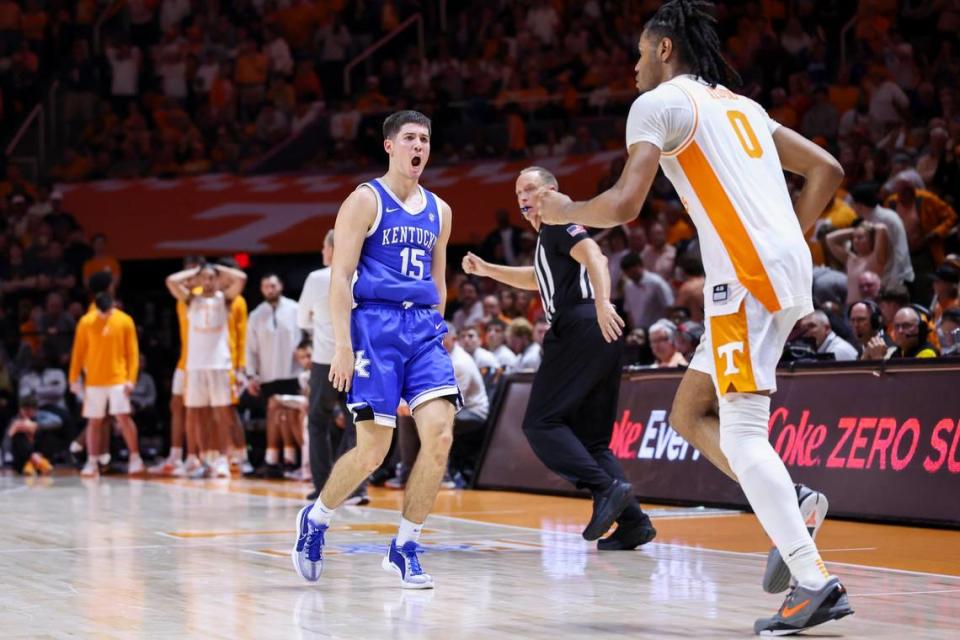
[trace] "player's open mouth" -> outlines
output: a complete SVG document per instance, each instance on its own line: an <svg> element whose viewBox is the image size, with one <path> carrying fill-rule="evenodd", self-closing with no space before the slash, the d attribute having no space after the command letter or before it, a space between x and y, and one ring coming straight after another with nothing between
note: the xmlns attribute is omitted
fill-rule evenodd
<svg viewBox="0 0 960 640"><path fill-rule="evenodd" d="M416 167L420 166L422 160L420 156L414 156L411 161L412 165L412 166Z"/></svg>

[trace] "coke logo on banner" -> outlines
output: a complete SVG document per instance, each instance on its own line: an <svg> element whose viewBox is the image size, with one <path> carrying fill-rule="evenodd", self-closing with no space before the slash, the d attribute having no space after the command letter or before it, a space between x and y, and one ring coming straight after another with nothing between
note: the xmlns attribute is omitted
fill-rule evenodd
<svg viewBox="0 0 960 640"><path fill-rule="evenodd" d="M943 470L953 474L960 474L960 424L949 418L941 419L932 430L928 441L924 441L920 421L916 418L907 418L900 422L894 417L844 416L839 418L832 433L826 424L812 420L810 410L802 410L798 421L791 421L790 409L781 406L772 412L768 427L773 445L787 466L800 468L821 467L832 469L869 469L901 471L919 463L927 473L936 473ZM623 460L662 460L670 462L697 461L701 454L679 435L667 421L667 410L652 409L646 422L635 421L630 410L626 408L614 424L610 448L616 457Z"/></svg>
<svg viewBox="0 0 960 640"><path fill-rule="evenodd" d="M960 425L949 418L942 418L930 433L929 440L924 443L920 421L911 417L899 422L893 417L857 416L843 416L838 419L836 427L839 432L839 439L827 447L828 429L826 425L811 423L809 410L803 410L797 423L790 422L790 411L785 407L780 407L772 413L769 425L771 438L778 453L788 466L846 469L872 469L902 471L922 458L922 468L929 473L935 473L945 468L950 473L960 473Z"/></svg>

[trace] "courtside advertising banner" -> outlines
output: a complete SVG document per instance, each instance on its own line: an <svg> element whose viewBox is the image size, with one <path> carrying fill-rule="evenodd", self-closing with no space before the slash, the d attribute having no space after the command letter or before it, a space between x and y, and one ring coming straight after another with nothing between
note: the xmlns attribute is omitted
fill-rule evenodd
<svg viewBox="0 0 960 640"><path fill-rule="evenodd" d="M780 373L769 424L770 440L795 479L827 493L832 515L866 519L921 522L960 527L960 363L880 370L862 367L815 368ZM669 411L683 371L648 371L623 375L619 405L610 445L640 498L657 501L746 507L746 500L739 488L677 434L669 423ZM522 432L521 425L532 376L526 374L510 380L495 421L478 477L479 487L558 492L570 492L572 487L545 468L533 454Z"/></svg>

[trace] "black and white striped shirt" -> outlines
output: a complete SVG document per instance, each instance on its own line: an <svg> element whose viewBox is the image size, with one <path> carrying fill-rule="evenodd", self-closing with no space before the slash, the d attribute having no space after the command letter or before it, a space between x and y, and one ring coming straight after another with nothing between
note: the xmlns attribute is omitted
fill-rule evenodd
<svg viewBox="0 0 960 640"><path fill-rule="evenodd" d="M594 299L594 291L585 267L571 257L570 252L577 243L590 237L586 229L579 225L543 225L540 229L535 252L534 268L543 306L548 322L552 322L558 313L566 307Z"/></svg>

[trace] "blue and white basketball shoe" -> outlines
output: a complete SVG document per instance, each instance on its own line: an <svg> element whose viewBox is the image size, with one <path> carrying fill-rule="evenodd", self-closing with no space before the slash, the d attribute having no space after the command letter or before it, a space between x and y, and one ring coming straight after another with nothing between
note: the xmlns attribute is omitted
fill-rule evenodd
<svg viewBox="0 0 960 640"><path fill-rule="evenodd" d="M312 522L308 517L313 505L309 504L301 509L297 517L297 539L291 554L294 567L298 574L304 579L311 582L319 581L323 566L323 549L325 542L325 532L329 528L325 525L318 525Z"/></svg>
<svg viewBox="0 0 960 640"><path fill-rule="evenodd" d="M382 566L385 570L394 572L400 577L402 589L431 589L435 586L432 577L423 571L418 558L418 544L413 541L406 542L403 546L398 548L394 537L386 555L382 561Z"/></svg>

